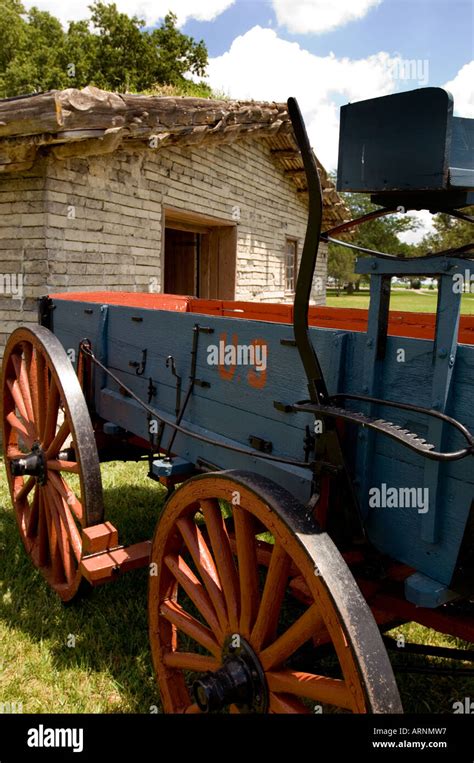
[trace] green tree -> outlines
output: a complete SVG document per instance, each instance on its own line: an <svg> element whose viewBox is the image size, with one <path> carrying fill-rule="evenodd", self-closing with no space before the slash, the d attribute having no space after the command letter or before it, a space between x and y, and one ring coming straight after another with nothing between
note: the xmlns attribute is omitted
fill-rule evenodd
<svg viewBox="0 0 474 763"><path fill-rule="evenodd" d="M0 97L14 96L54 88L68 87L69 83L66 69L61 65L66 35L59 21L49 13L33 8L27 13L23 5L17 0L0 0L0 34L3 42L0 51Z"/></svg>
<svg viewBox="0 0 474 763"><path fill-rule="evenodd" d="M119 12L115 4L108 5L102 2L95 2L91 7L92 12L91 17L92 24L98 35L98 43L93 49L96 74L92 76L94 84L100 87L116 90L139 90L143 87L150 69L150 52L147 37L143 32L144 22L135 16L131 17Z"/></svg>
<svg viewBox="0 0 474 763"><path fill-rule="evenodd" d="M183 34L176 28L177 16L170 12L165 18L162 26L152 31L150 35L150 40L158 54L157 68L154 73L155 81L177 85L182 84L185 74L189 72L198 76L204 76L208 61L207 50L203 40L196 43L192 37Z"/></svg>
<svg viewBox="0 0 474 763"><path fill-rule="evenodd" d="M342 288L350 284L358 284L360 279L359 275L355 274L354 270L356 255L350 250L338 245L329 244L328 269L328 276L335 280L338 292Z"/></svg>
<svg viewBox="0 0 474 763"><path fill-rule="evenodd" d="M423 238L418 247L420 254L427 251L435 252L447 249L459 247L473 242L473 234L472 223L457 219L449 215L440 213L434 216L434 231ZM474 215L474 207L463 209L464 214Z"/></svg>
<svg viewBox="0 0 474 763"><path fill-rule="evenodd" d="M1 41L0 50L0 72L4 72L14 58L17 51L24 48L27 32L27 24L21 15L25 13L25 9L19 0L0 0L0 37Z"/></svg>
<svg viewBox="0 0 474 763"><path fill-rule="evenodd" d="M102 42L98 34L91 34L88 20L70 22L65 39L65 44L61 54L61 66L67 72L68 80L66 87L75 87L82 88L89 84L95 84L100 87L99 81L105 81L102 76L102 72L97 70L98 58L98 48Z"/></svg>
<svg viewBox="0 0 474 763"><path fill-rule="evenodd" d="M352 233L339 236L350 243L366 248L391 254L406 256L412 256L415 252L414 248L410 245L400 241L397 234L418 227L417 220L397 213L377 218L352 229ZM354 273L355 259L359 256L357 252L335 244L329 244L328 269L328 275L336 280L338 286L346 285L350 290L359 284L361 280L360 276ZM379 208L372 203L369 196L361 194L341 193L352 219L362 216Z"/></svg>
<svg viewBox="0 0 474 763"><path fill-rule="evenodd" d="M0 55L0 97L13 96L35 91L92 85L115 91L150 92L163 86L173 86L179 94L209 96L212 90L204 83L197 83L189 79L189 75L204 76L208 60L207 50L203 41L196 42L193 38L180 32L176 25L177 19L173 13L168 14L160 27L148 31L142 19L119 12L115 4L110 4L97 0L90 7L90 18L70 23L66 32L59 21L49 13L33 8L27 13L19 0L0 0L0 33L2 40Z"/></svg>

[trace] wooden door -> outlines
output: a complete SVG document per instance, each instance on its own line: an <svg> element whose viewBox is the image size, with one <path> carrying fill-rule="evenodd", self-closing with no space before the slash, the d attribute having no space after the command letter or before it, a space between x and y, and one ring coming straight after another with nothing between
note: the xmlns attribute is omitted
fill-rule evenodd
<svg viewBox="0 0 474 763"><path fill-rule="evenodd" d="M198 242L199 234L192 232L165 228L165 266L164 289L165 293L174 294L196 296L198 253Z"/></svg>
<svg viewBox="0 0 474 763"><path fill-rule="evenodd" d="M236 263L237 235L237 230L235 226L221 226L213 229L207 234L202 235L200 255L199 276L199 282L200 298L211 299L234 300L235 295Z"/></svg>

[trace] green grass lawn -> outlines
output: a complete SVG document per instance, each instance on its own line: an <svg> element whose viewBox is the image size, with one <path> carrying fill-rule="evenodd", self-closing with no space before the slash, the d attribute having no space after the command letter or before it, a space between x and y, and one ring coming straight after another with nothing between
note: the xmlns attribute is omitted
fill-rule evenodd
<svg viewBox="0 0 474 763"><path fill-rule="evenodd" d="M0 703L22 703L23 712L148 713L161 708L153 674L147 634L147 570L132 572L113 583L97 589L78 603L65 607L30 564L19 539L4 478L4 464L0 462ZM103 469L107 518L120 528L120 541L127 544L151 537L165 497L164 489L146 479L146 465L108 464ZM452 702L474 696L474 679L400 673L398 679L405 710L413 712L452 712ZM393 630L392 636L403 634L406 639L431 644L462 647L464 643L412 624ZM448 661L430 657L406 656L408 663L427 666L450 665ZM67 646L71 636L75 636L75 647ZM406 659L401 648L396 661Z"/></svg>
<svg viewBox="0 0 474 763"><path fill-rule="evenodd" d="M105 713L128 712L149 713L152 706L159 706L159 698L153 675L147 635L147 569L139 570L123 576L115 584L96 588L78 603L65 607L30 564L19 539L4 479L4 466L1 462L0 494L0 702L23 702L23 712L55 712ZM129 544L151 537L166 493L164 489L147 479L144 465L108 464L103 470L107 518L120 528L120 541ZM68 647L69 635L75 636L75 647Z"/></svg>
<svg viewBox="0 0 474 763"><path fill-rule="evenodd" d="M398 290L392 290L390 305L390 309L394 311L423 312L436 312L437 298L437 292L426 290L421 291L412 289L402 289ZM369 292L367 289L359 292L355 292L351 295L341 292L339 297L334 290L328 290L326 303L328 307L355 308L367 309L369 305ZM462 314L474 314L474 294L466 294L462 295L461 308Z"/></svg>

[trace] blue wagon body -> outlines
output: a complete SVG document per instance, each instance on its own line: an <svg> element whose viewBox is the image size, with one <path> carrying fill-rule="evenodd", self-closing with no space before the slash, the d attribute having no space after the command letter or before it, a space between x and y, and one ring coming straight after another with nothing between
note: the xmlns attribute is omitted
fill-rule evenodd
<svg viewBox="0 0 474 763"><path fill-rule="evenodd" d="M272 444L272 454L303 461L305 428L314 426L314 415L281 412L275 408L274 401L289 403L307 397L304 372L296 347L285 341L293 338L292 327L284 324L63 300L54 298L54 332L73 358L82 339L89 338L94 351L120 379L142 399L147 399L150 377L157 389L152 403L158 414L170 418L175 414L176 382L166 365L167 356L174 356L177 372L185 382L189 372L194 327L197 323L213 330L213 334L203 334L198 348L197 375L210 387L196 387L182 422L184 427L214 438L217 444L211 446L178 433L172 453L193 465L203 460L221 469L244 468L266 475L306 503L311 496L311 472L304 468L265 461L250 453L247 457L219 447L219 440L250 449L249 439L252 435ZM425 459L377 433L373 444L369 433L362 430L353 438L351 460L355 474L372 446L369 471L356 481L358 497L370 539L379 550L449 588L454 573L474 494L474 474L470 459L438 465L439 490L429 479ZM432 407L433 341L392 336L388 337L385 361L376 393L382 398ZM330 392L363 393L370 354L365 333L311 327L310 336L321 362ZM98 416L146 440L149 436L149 420L138 404L121 392L110 376L99 379L94 396ZM459 344L446 412L474 430L474 346ZM267 369L259 372L254 366L209 365L209 346L218 344L248 346L258 343L267 347ZM428 489L429 506L424 505L425 492L422 505L396 506L371 506L377 495L370 488L385 489L393 488ZM428 431L426 416L397 411L390 417L396 424L427 437ZM432 543L423 539L423 522L436 512L436 535ZM142 348L147 348L146 372L138 377L130 363L141 362ZM456 433L448 433L443 445L453 451L460 443Z"/></svg>

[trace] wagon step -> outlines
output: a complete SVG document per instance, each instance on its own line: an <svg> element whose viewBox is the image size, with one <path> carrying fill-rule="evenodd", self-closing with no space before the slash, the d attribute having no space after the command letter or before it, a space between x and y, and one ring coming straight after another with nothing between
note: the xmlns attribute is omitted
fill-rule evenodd
<svg viewBox="0 0 474 763"><path fill-rule="evenodd" d="M356 423L363 427L367 427L379 431L396 440L424 454L434 449L435 445L427 442L426 440L416 433L411 432L392 422L379 418L368 417L365 413L351 411L335 406L320 406L320 412L330 416L341 418L348 421Z"/></svg>
<svg viewBox="0 0 474 763"><path fill-rule="evenodd" d="M386 401L349 395L336 395L331 399L344 398L358 399L366 402L390 406L406 410L412 410L418 413L422 413L442 419L456 428L461 432L469 444L467 448L447 453L437 452L434 444L429 443L417 433L413 433L392 422L379 417L375 418L360 412L353 411L334 405L320 405L310 402L303 402L290 406L286 406L286 410L297 412L304 412L343 420L381 433L388 436L408 448L432 460L446 461L457 460L474 453L473 438L463 425L447 416L428 409L422 409L406 404L397 404L391 401Z"/></svg>

